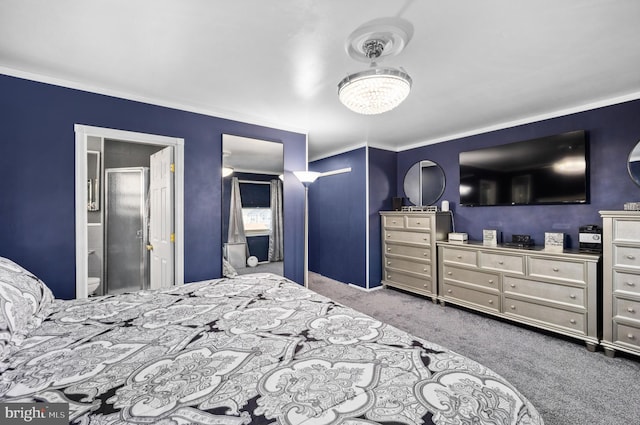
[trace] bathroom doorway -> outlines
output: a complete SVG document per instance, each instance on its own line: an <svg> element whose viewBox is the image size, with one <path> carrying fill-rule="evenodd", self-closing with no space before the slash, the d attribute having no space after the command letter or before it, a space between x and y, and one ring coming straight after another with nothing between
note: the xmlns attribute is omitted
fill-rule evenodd
<svg viewBox="0 0 640 425"><path fill-rule="evenodd" d="M102 128L76 125L76 299L89 296L89 282L100 282L95 294L126 292L147 287L158 288L183 284L183 231L183 180L184 144L183 139ZM159 214L161 209L165 219L169 214L172 225L170 229L166 228L152 230L153 222L167 222L169 220L149 219L155 214ZM167 168L166 173L154 177L150 173L154 156L155 163ZM156 194L167 189L160 180L167 181L167 173L170 177L172 195L167 198ZM132 224L137 228L130 231L120 228L123 223ZM170 204L159 202L159 198L171 200ZM129 191L118 199L115 193ZM120 275L123 270L127 270L127 275ZM115 221L127 209L127 213ZM153 232L156 238L151 243Z"/></svg>

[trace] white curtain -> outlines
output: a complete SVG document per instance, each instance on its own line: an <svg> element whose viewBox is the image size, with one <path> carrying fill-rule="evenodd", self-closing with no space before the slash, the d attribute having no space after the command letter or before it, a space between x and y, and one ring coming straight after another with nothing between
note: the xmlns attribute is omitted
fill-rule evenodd
<svg viewBox="0 0 640 425"><path fill-rule="evenodd" d="M244 243L247 247L247 242L244 227L242 213L242 203L241 199L239 181L237 177L233 177L231 185L230 210L229 217L228 243ZM247 256L248 254L248 247L247 250Z"/></svg>
<svg viewBox="0 0 640 425"><path fill-rule="evenodd" d="M270 200L272 216L271 231L269 238L269 252L268 250L269 261L281 261L284 259L283 240L283 208L282 191L283 193L282 182L278 179L270 180L270 192L271 196Z"/></svg>

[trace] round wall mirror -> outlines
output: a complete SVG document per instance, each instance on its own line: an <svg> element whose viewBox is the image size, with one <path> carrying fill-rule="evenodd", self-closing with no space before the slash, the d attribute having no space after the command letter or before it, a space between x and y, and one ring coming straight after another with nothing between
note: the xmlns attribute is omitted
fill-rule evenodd
<svg viewBox="0 0 640 425"><path fill-rule="evenodd" d="M640 186L640 141L629 154L627 166L629 174L631 178L636 184Z"/></svg>
<svg viewBox="0 0 640 425"><path fill-rule="evenodd" d="M435 162L428 160L424 160L416 163L408 170L404 178L404 191L406 196L410 202L417 206L430 205L434 204L443 194L445 187L445 174L441 167Z"/></svg>

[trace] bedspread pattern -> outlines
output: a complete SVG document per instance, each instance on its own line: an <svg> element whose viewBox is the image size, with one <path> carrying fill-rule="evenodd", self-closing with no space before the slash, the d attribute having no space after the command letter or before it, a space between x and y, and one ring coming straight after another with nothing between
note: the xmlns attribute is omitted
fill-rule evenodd
<svg viewBox="0 0 640 425"><path fill-rule="evenodd" d="M379 422L415 424L542 424L538 413L514 387L482 365L341 305L276 275L258 274L187 285L163 292L150 291L69 301L56 301L53 311L12 356L9 368L1 374L0 401L40 401L69 403L71 421L84 424L158 423L171 424L369 424Z"/></svg>

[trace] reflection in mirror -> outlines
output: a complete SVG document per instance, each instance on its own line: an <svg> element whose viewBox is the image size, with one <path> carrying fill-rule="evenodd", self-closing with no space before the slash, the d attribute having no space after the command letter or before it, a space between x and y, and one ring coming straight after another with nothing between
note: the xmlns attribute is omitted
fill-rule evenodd
<svg viewBox="0 0 640 425"><path fill-rule="evenodd" d="M88 150L87 153L87 207L88 211L98 211L99 209L100 188L99 184L100 168L100 152Z"/></svg>
<svg viewBox="0 0 640 425"><path fill-rule="evenodd" d="M223 248L223 275L230 277L236 274L267 272L283 275L284 248L283 243L284 222L283 209L283 186L280 176L284 173L283 143L248 138L224 134L222 146L223 155L222 170L223 185L222 208L223 232L222 236Z"/></svg>
<svg viewBox="0 0 640 425"><path fill-rule="evenodd" d="M631 178L636 184L640 186L640 141L629 154L627 166L629 174Z"/></svg>
<svg viewBox="0 0 640 425"><path fill-rule="evenodd" d="M428 160L416 162L407 172L404 179L404 190L405 194L411 203L418 206L433 205L442 195L445 188L445 174L441 167L435 162Z"/></svg>

